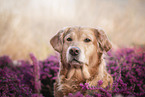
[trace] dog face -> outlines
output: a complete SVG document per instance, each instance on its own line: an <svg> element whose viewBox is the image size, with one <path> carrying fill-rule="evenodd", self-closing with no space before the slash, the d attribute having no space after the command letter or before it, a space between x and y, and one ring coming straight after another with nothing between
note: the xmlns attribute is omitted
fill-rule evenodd
<svg viewBox="0 0 145 97"><path fill-rule="evenodd" d="M62 63L66 65L67 66L75 67L76 68L81 66L85 64L89 66L92 66L98 62L99 54L99 53L101 54L105 51L107 52L111 47L111 45L107 37L104 32L104 31L97 29L93 28L81 27L68 27L61 30L52 38L50 42L54 49L60 53L61 55L61 59Z"/></svg>

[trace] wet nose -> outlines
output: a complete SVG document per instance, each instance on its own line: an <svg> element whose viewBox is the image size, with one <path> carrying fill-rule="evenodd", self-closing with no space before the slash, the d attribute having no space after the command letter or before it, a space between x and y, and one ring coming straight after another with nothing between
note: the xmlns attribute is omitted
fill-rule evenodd
<svg viewBox="0 0 145 97"><path fill-rule="evenodd" d="M76 56L79 55L80 51L81 50L77 47L72 47L69 51L69 52L72 56Z"/></svg>

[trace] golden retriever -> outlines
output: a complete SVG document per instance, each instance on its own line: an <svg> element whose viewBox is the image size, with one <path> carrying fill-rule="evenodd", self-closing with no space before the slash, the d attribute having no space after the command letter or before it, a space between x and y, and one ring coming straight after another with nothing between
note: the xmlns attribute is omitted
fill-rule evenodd
<svg viewBox="0 0 145 97"><path fill-rule="evenodd" d="M73 27L67 27L59 31L50 41L50 42L52 46L56 51L60 53L60 59L61 57L60 63L60 67L58 77L55 84L54 85L54 96L57 97L61 97L66 96L70 93L74 93L78 91L81 91L84 95L86 94L84 90L83 92L80 85L80 83L89 83L89 86L96 86L98 81L101 80L103 81L103 84L100 86L104 88L110 85L110 89L112 87L113 79L109 73L107 73L106 66L106 65L103 58L103 53L108 51L110 50L112 46L106 35L103 30L97 28L83 27L75 26Z"/></svg>

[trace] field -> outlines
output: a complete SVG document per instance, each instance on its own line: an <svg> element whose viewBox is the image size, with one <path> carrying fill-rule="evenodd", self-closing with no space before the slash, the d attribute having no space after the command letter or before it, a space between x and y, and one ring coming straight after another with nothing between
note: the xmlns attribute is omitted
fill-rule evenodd
<svg viewBox="0 0 145 97"><path fill-rule="evenodd" d="M3 97L53 97L53 84L55 81L59 68L59 64L58 57L56 56L51 56L44 60L40 61L32 54L30 54L30 59L31 57L32 62L21 60L14 62L7 56L0 57L0 96ZM82 83L79 85L83 88L81 89L87 90L89 94L85 96L90 97L120 97L144 97L145 95L145 52L144 48L121 48L123 49L119 49L116 51L110 51L105 58L107 61L107 67L108 71L112 76L114 80L113 84L113 88L112 91L108 90L109 86L104 89L99 86L103 83L100 79L97 86L91 87L88 86L88 83ZM75 94L69 94L68 97L83 97L83 96L79 91ZM97 93L92 90L98 90L101 92Z"/></svg>
<svg viewBox="0 0 145 97"><path fill-rule="evenodd" d="M100 27L105 30L106 33L113 45L113 49L107 53L106 58L107 68L108 72L112 75L114 80L112 92L108 90L108 87L104 89L99 86L103 83L101 80L97 83L100 85L93 87L89 87L87 83L83 83L79 85L90 93L86 97L143 97L145 96L145 25L145 12L145 1L143 0L79 0L28 0L30 1L22 0L0 0L0 97L53 97L53 87L59 67L59 60L58 55L53 49L50 45L49 40L61 29L66 26L81 26ZM69 94L68 97L84 97L79 91L75 94ZM96 93L92 90L97 90L101 92Z"/></svg>

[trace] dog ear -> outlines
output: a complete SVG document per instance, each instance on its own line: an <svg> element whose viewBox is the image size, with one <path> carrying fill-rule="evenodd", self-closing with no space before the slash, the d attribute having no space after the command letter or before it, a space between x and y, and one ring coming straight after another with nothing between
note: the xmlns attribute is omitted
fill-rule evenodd
<svg viewBox="0 0 145 97"><path fill-rule="evenodd" d="M102 53L104 52L102 51L104 51L108 52L112 47L112 45L105 33L102 29L95 29L94 33L95 31L95 35L98 43L99 48L99 52Z"/></svg>
<svg viewBox="0 0 145 97"><path fill-rule="evenodd" d="M66 28L65 28L59 31L55 36L51 38L50 43L55 50L60 53L62 51L62 47L63 43L64 33L66 33L68 31L69 27L68 27Z"/></svg>

